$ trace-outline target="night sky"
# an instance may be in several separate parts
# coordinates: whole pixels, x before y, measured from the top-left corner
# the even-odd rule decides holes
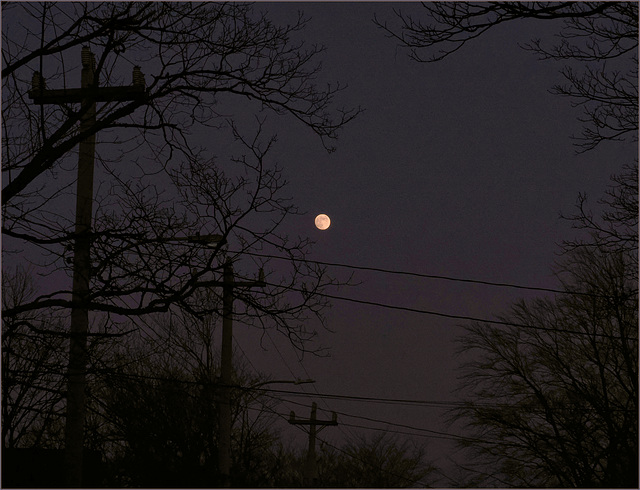
[[[540,61],[518,46],[535,37],[551,39],[559,24],[521,21],[496,28],[440,63],[418,64],[371,22],[375,13],[379,19],[394,19],[391,3],[262,3],[274,20],[291,20],[299,8],[312,19],[304,32],[304,40],[327,46],[321,80],[349,84],[342,97],[346,104],[360,105],[366,110],[341,133],[336,152],[328,155],[310,132],[295,125],[278,130],[277,160],[284,168],[293,202],[308,214],[290,219],[285,230],[315,239],[311,260],[538,287],[558,287],[550,269],[559,251],[557,244],[577,234],[559,214],[572,215],[578,192],[586,192],[594,206],[614,173],[637,153],[634,145],[607,145],[578,156],[570,136],[580,134],[579,109],[572,108],[569,101],[548,93],[553,84],[561,83],[561,64]],[[455,400],[457,358],[454,339],[464,331],[459,320],[332,300],[333,306],[326,316],[330,334],[318,324],[319,344],[330,348],[328,357],[305,356],[300,363],[291,347],[273,333],[260,344],[256,333],[238,327],[234,333],[238,346],[251,357],[251,365],[276,379],[313,378],[317,383],[294,389],[351,396],[445,402]],[[356,286],[329,293],[365,301],[457,315],[494,319],[516,299],[544,294],[530,291],[355,270]],[[426,437],[429,433],[384,424],[402,424],[424,429],[454,433],[443,425],[443,408],[315,398],[321,408],[381,420],[374,422],[338,415],[343,423],[421,434],[414,440],[427,443],[436,462],[445,465],[452,449],[442,438]],[[358,429],[346,426],[326,429],[320,437],[335,443]],[[333,224],[326,232],[315,229],[313,221],[318,212],[330,215]],[[309,417],[308,409],[292,404],[280,406],[281,414],[293,409],[299,417]],[[344,279],[353,270],[330,267],[330,272]],[[403,11],[421,11],[418,4],[402,4]],[[302,447],[306,437],[302,432],[294,441]],[[309,405],[312,399],[290,398]],[[329,418],[329,412],[319,412],[319,417]]]
[[[282,167],[289,186],[283,191],[304,214],[287,218],[280,232],[315,240],[309,260],[348,265],[546,288],[558,287],[551,271],[562,240],[574,238],[577,232],[560,214],[571,215],[579,192],[585,192],[594,206],[615,173],[638,153],[635,144],[605,144],[585,154],[577,154],[570,137],[581,132],[580,109],[571,107],[570,101],[548,93],[553,84],[561,83],[561,64],[538,60],[519,46],[535,37],[551,40],[559,23],[530,21],[509,23],[492,30],[439,63],[417,64],[373,23],[373,16],[392,21],[394,6],[420,14],[419,3],[260,3],[256,8],[266,11],[275,22],[293,22],[299,9],[312,19],[300,35],[306,43],[326,45],[318,84],[339,82],[349,87],[338,96],[339,103],[365,110],[342,130],[335,153],[326,153],[317,135],[290,118],[277,119],[278,141],[269,156]],[[323,430],[318,437],[337,445],[353,434],[370,432],[349,425],[386,429],[428,445],[428,458],[446,467],[448,458],[455,457],[450,441],[428,431],[456,434],[456,428],[447,428],[442,415],[459,396],[454,392],[459,361],[454,340],[465,331],[460,320],[333,299],[326,316],[326,329],[317,321],[308,326],[318,331],[316,346],[326,347],[325,356],[299,355],[284,336],[272,331],[265,335],[238,322],[235,327],[236,359],[272,379],[314,378],[315,385],[273,385],[274,389],[311,393],[431,402],[413,405],[273,394],[290,400],[276,408],[286,419],[292,409],[299,418],[309,417],[311,401],[318,401],[318,418],[327,420],[334,409],[341,425]],[[326,290],[329,294],[363,301],[459,316],[494,319],[519,298],[540,296],[540,292],[329,266],[330,273],[341,280],[353,273],[354,286]],[[306,435],[279,418],[276,424],[298,449],[306,448]],[[321,212],[331,217],[331,227],[323,232],[314,227],[314,217]],[[254,266],[249,257],[236,268],[249,274]]]

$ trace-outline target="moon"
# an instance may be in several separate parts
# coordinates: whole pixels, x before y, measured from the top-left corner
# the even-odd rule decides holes
[[[325,214],[319,214],[315,219],[315,225],[318,229],[322,230],[326,230],[330,227],[331,221],[329,217]]]

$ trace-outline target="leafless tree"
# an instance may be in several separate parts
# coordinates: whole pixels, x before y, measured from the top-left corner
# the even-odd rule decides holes
[[[299,38],[307,21],[300,14],[290,25],[278,26],[256,7],[245,3],[121,2],[3,3],[2,138],[2,225],[4,257],[31,263],[35,273],[44,278],[37,295],[4,306],[3,317],[8,322],[37,312],[62,311],[91,312],[88,336],[98,339],[114,339],[126,333],[118,328],[127,318],[179,308],[201,319],[218,308],[194,300],[193,295],[203,288],[220,288],[224,263],[233,261],[237,278],[254,277],[260,266],[267,269],[268,287],[251,295],[236,287],[236,313],[260,328],[277,328],[300,349],[315,349],[306,342],[314,336],[304,325],[308,314],[320,317],[325,301],[317,292],[335,282],[322,269],[304,260],[311,244],[304,238],[290,238],[278,231],[283,219],[298,210],[281,193],[286,182],[270,151],[275,141],[273,118],[294,122],[319,136],[319,147],[330,151],[338,130],[358,113],[359,109],[343,109],[336,103],[340,85],[319,84],[321,47],[305,45]],[[80,417],[84,414],[85,327],[72,332],[67,399],[73,431],[68,430],[67,451],[81,457]],[[73,209],[76,179],[76,146],[98,136],[91,224],[78,234]],[[248,254],[267,250],[289,258],[288,266],[279,266],[277,276],[265,261]],[[89,242],[91,266],[72,267],[74,244]],[[76,99],[69,96],[79,86],[80,67],[92,67],[93,79]],[[91,280],[82,291],[70,285],[72,272]],[[135,97],[120,97],[122,87],[135,87]],[[66,461],[76,482],[79,464]],[[211,234],[223,237],[212,247],[206,240]],[[291,284],[308,293],[292,295]],[[91,100],[98,98],[93,121]]]
[[[460,339],[460,353],[466,361],[459,390],[468,403],[452,412],[452,423],[465,422],[470,437],[466,440],[472,477],[465,483],[472,486],[578,486],[629,487],[638,485],[638,324],[637,253],[638,195],[637,160],[613,177],[614,183],[601,203],[607,210],[597,217],[587,207],[585,194],[579,196],[577,213],[570,217],[575,227],[585,232],[580,238],[564,242],[556,273],[567,294],[516,303],[501,320],[514,326],[472,323]],[[467,47],[486,32],[517,21],[553,22],[559,27],[553,45],[544,39],[534,39],[522,47],[542,59],[564,62],[564,83],[551,88],[552,93],[568,97],[582,112],[583,133],[577,139],[578,151],[588,151],[607,141],[638,140],[638,4],[629,2],[425,2],[418,17],[396,7],[394,21],[374,20],[378,26],[407,49],[417,62],[437,62]]]
[[[559,27],[554,44],[550,45],[548,40],[534,39],[523,47],[544,60],[565,61],[566,65],[562,72],[565,83],[554,86],[551,92],[571,98],[573,104],[584,111],[580,119],[584,124],[583,134],[576,139],[580,152],[592,149],[604,141],[630,138],[637,142],[638,124],[638,3],[631,2],[425,2],[421,13],[415,16],[395,7],[395,21],[374,19],[375,23],[409,51],[411,58],[419,62],[435,62],[453,54],[490,30],[497,29],[503,24],[530,19],[541,22],[557,21]]]
[[[298,211],[281,193],[286,182],[279,167],[268,158],[276,136],[270,133],[268,114],[298,122],[317,134],[327,150],[339,129],[359,112],[338,107],[334,99],[341,86],[316,86],[322,47],[307,47],[297,38],[307,22],[300,14],[291,25],[276,26],[254,6],[238,3],[131,2],[81,3],[4,3],[5,18],[17,19],[3,30],[3,229],[7,247],[21,252],[49,274],[70,273],[74,218],[71,211],[74,159],[71,152],[87,135],[99,133],[94,222],[91,239],[93,269],[89,310],[114,315],[137,315],[166,310],[176,304],[194,313],[199,305],[188,300],[196,289],[217,285],[224,260],[246,257],[243,252],[269,250],[292,258],[283,289],[281,278],[270,277],[272,286],[248,301],[250,314],[266,323],[266,314],[280,312],[276,325],[300,347],[312,334],[303,328],[304,312],[319,313],[324,303],[314,292],[331,281],[324,271],[302,260],[309,249],[309,241],[292,239],[277,233],[283,218]],[[130,101],[112,100],[98,106],[96,123],[81,132],[78,125],[86,108],[71,104],[34,105],[27,95],[33,88],[74,88],[81,45],[97,51],[96,79],[100,86],[122,86],[134,65],[142,67],[147,82],[143,96]],[[71,306],[71,290],[59,281],[54,289],[4,311],[6,317],[34,309]],[[170,238],[213,234],[223,235],[227,245],[212,248],[203,242],[173,242]],[[286,286],[295,283],[309,294],[284,297]]]
[[[9,449],[34,446],[47,447],[56,447],[60,440],[59,434],[63,426],[62,421],[64,409],[64,378],[60,366],[64,364],[63,354],[67,341],[64,334],[64,321],[54,311],[47,315],[30,312],[8,318],[3,318],[2,327],[2,425],[3,447]],[[37,292],[32,275],[21,266],[2,272],[2,297],[3,309],[26,301]]]
[[[219,346],[215,344],[215,330],[221,323],[215,313],[201,319],[177,309],[148,316],[146,328],[139,329],[127,345],[121,344],[110,349],[110,358],[102,354],[95,358],[89,385],[91,414],[87,426],[88,440],[92,441],[117,471],[109,471],[110,484],[174,487],[208,487],[221,484],[217,466],[219,389]],[[263,399],[251,387],[267,379],[249,371],[238,359],[234,367],[234,383],[237,387],[231,399],[233,416],[232,452],[233,460],[231,479],[234,485],[260,485],[265,477],[265,461],[277,436],[270,427],[273,401]],[[200,301],[216,301],[215,296],[197,292]]]
[[[637,216],[634,235],[631,221],[609,228],[606,223],[593,226],[582,219],[588,215],[594,225],[602,222],[588,214],[579,215],[578,225],[591,231],[590,239],[567,243],[555,271],[567,294],[516,303],[502,319],[514,327],[471,324],[460,339],[460,350],[466,361],[460,390],[467,403],[452,413],[452,420],[466,423],[471,436],[466,445],[472,458],[476,479],[468,483],[475,485],[566,487],[633,487],[638,485],[638,316]],[[632,234],[630,239],[622,241],[614,229]],[[604,218],[612,218],[616,209],[604,213]],[[620,197],[620,192],[613,191],[608,195]],[[637,194],[623,208],[630,207]]]
[[[354,116],[355,111],[333,110],[333,98],[339,87],[318,88],[312,83],[320,70],[315,58],[322,49],[293,43],[291,39],[306,23],[301,14],[292,25],[278,27],[250,5],[240,3],[126,2],[85,3],[76,2],[66,4],[4,3],[6,16],[17,20],[3,30],[3,121],[5,128],[3,152],[3,171],[7,177],[3,192],[3,204],[20,200],[43,172],[56,170],[60,159],[89,134],[111,128],[135,128],[142,133],[139,143],[147,145],[154,155],[144,161],[165,164],[174,153],[194,154],[188,134],[198,125],[215,129],[231,110],[226,104],[227,100],[246,100],[281,114],[289,114],[313,130],[328,144],[342,125]],[[77,68],[79,47],[88,45],[100,50],[96,70],[100,85],[121,85],[125,75],[122,67],[143,66],[148,83],[145,97],[133,101],[104,103],[94,127],[81,135],[77,127],[81,114],[64,105],[41,109],[27,102],[27,93],[32,87],[32,73],[38,70],[49,88],[69,88],[74,85],[71,76]],[[149,140],[151,134],[161,134],[162,144]]]
[[[597,202],[605,209],[599,216],[594,214],[588,205],[588,196],[583,193],[579,194],[575,213],[564,218],[571,222],[574,228],[587,232],[587,238],[567,240],[562,244],[565,251],[570,251],[580,248],[599,246],[605,252],[612,252],[624,254],[632,264],[627,271],[631,276],[631,280],[638,281],[638,218],[639,214],[638,201],[638,167],[637,162],[632,165],[625,165],[621,173],[611,176],[612,183],[605,192],[605,197]]]
[[[324,442],[320,444],[317,457],[318,476],[313,483],[320,488],[421,488],[428,487],[433,469],[425,459],[425,447],[406,440],[401,441],[391,433],[381,432],[370,437],[356,435],[339,446]],[[280,487],[298,486],[302,481],[302,470],[307,455],[290,452],[279,456],[282,465],[277,474],[276,485]]]

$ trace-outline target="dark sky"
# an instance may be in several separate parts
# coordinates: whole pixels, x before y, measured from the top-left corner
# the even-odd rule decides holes
[[[309,260],[539,287],[558,287],[550,271],[558,252],[557,244],[576,235],[569,222],[559,219],[560,213],[571,214],[579,192],[586,192],[594,203],[609,183],[609,177],[637,154],[636,145],[608,144],[578,156],[569,137],[580,133],[579,112],[568,100],[549,94],[549,88],[562,81],[559,64],[541,61],[518,46],[535,37],[551,40],[559,25],[553,22],[519,22],[495,28],[442,62],[419,65],[372,23],[373,17],[392,20],[394,7],[420,14],[419,3],[263,3],[258,4],[276,22],[293,22],[299,9],[312,19],[300,39],[326,45],[319,84],[338,81],[349,86],[338,99],[347,106],[362,106],[365,111],[342,131],[335,153],[328,154],[309,129],[287,118],[277,120],[278,142],[272,153],[290,184],[284,191],[306,215],[288,217],[281,232],[311,238],[316,242]],[[428,443],[431,458],[443,466],[453,454],[450,444],[426,431],[456,432],[443,424],[443,402],[454,402],[459,360],[455,353],[455,338],[463,333],[460,320],[335,300],[326,315],[326,331],[318,321],[308,326],[318,330],[317,344],[328,348],[326,357],[305,356],[302,362],[285,337],[272,332],[265,336],[238,323],[234,330],[238,358],[246,356],[251,367],[275,379],[314,378],[314,387],[282,385],[281,389],[362,397],[429,401],[415,406],[364,401],[293,397],[277,409],[282,415],[294,410],[299,417],[308,417],[311,401],[319,403],[318,418],[329,418],[331,409],[339,412],[340,427],[323,430],[319,437],[335,444],[362,430],[348,424],[415,434],[415,441]],[[337,296],[433,312],[490,319],[507,311],[514,299],[539,295],[530,291],[365,271],[355,271],[357,286],[327,291]],[[277,423],[300,449],[306,446],[306,436],[282,420]],[[326,212],[333,222],[327,231],[314,228],[315,215]],[[345,279],[352,270],[330,267],[331,274]]]
[[[342,97],[346,104],[361,105],[366,111],[344,129],[334,154],[326,154],[315,137],[299,126],[279,128],[277,156],[290,183],[288,191],[306,215],[290,219],[285,230],[316,240],[311,260],[540,287],[557,287],[550,268],[557,257],[558,243],[575,235],[569,223],[559,219],[560,213],[571,214],[579,191],[585,192],[595,201],[609,183],[609,176],[637,153],[633,145],[608,145],[578,156],[569,137],[580,133],[579,112],[566,100],[548,93],[553,84],[562,82],[559,64],[541,61],[518,46],[537,36],[548,40],[557,31],[558,23],[518,22],[491,31],[444,61],[431,64],[416,64],[372,23],[374,12],[381,20],[394,18],[390,3],[261,3],[275,20],[290,20],[300,8],[313,20],[304,31],[305,41],[325,44],[322,77],[349,85]],[[462,334],[461,321],[334,300],[326,320],[332,334],[318,326],[320,344],[330,347],[330,357],[306,357],[300,363],[284,339],[271,334],[286,364],[268,339],[262,341],[267,350],[261,351],[255,333],[236,328],[236,342],[250,355],[252,365],[277,379],[312,376],[318,392],[353,396],[434,401],[455,401],[456,372],[455,337]],[[354,278],[363,284],[331,293],[372,302],[458,315],[489,318],[506,311],[513,300],[538,293],[512,289],[361,271]],[[319,400],[319,407],[424,429],[444,431],[440,409],[355,401]],[[430,455],[443,463],[451,454],[440,439],[418,437],[432,448]],[[346,427],[328,429],[320,436],[334,442],[357,429]],[[314,229],[313,218],[320,212],[330,215],[332,226],[324,232]],[[343,423],[385,428],[385,424],[340,416]],[[294,409],[299,417],[309,417],[308,409],[292,404],[280,407],[282,414]],[[419,4],[403,4],[403,10],[420,12]],[[391,431],[420,432],[389,425]],[[349,270],[330,268],[340,278]],[[311,399],[291,398],[298,403],[311,403]],[[303,433],[295,444],[304,445]]]

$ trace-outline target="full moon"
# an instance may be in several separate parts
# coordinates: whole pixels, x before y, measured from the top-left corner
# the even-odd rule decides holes
[[[318,229],[323,230],[324,230],[328,229],[331,223],[330,218],[325,214],[319,214],[315,219],[315,225]]]

